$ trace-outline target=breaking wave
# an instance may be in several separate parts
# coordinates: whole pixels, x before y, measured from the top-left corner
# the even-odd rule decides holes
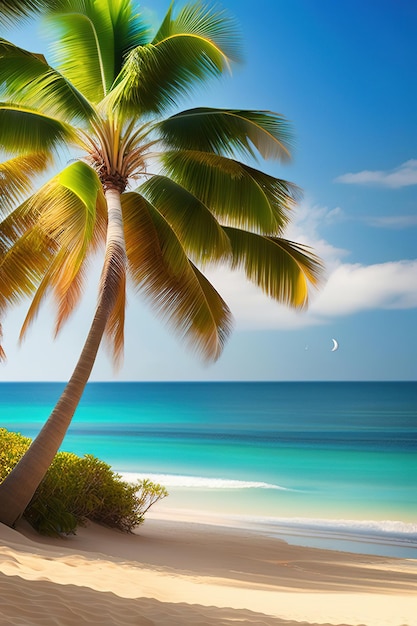
[[[153,482],[161,484],[167,487],[202,488],[207,489],[264,489],[290,491],[295,491],[286,487],[265,482],[237,480],[237,479],[214,478],[195,476],[168,474],[159,474],[119,472],[123,479],[129,482],[134,482],[137,480],[149,479]]]

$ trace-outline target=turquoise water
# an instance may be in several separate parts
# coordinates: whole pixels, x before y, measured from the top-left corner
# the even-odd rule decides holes
[[[91,453],[108,462],[116,470],[130,476],[148,476],[167,486],[170,496],[161,505],[178,509],[198,509],[210,512],[217,511],[237,516],[254,516],[265,523],[278,518],[296,524],[302,520],[341,528],[350,527],[401,534],[413,540],[417,537],[417,385],[413,383],[257,383],[92,383],[88,385],[62,448],[80,454]],[[33,438],[38,432],[63,387],[57,383],[0,383],[0,425]]]

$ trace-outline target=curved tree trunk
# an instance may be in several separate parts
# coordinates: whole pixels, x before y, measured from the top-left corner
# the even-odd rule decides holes
[[[108,209],[108,227],[105,258],[101,279],[97,309],[81,354],[70,379],[49,418],[26,453],[0,486],[0,522],[13,526],[19,520],[59,449],[90,376],[108,320],[113,308],[120,280],[124,280],[126,268],[126,258],[120,196],[120,192],[114,189],[107,189],[106,194]]]

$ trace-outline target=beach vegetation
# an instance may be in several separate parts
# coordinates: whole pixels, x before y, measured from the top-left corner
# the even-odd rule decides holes
[[[208,107],[178,109],[200,86],[226,73],[241,60],[241,42],[236,22],[225,10],[196,1],[178,8],[172,2],[159,28],[149,27],[133,0],[32,0],[2,3],[0,10],[9,20],[29,10],[41,8],[45,34],[53,39],[49,55],[30,52],[6,40],[0,39],[0,148],[5,157],[0,167],[0,321],[16,305],[29,302],[19,338],[23,339],[47,299],[56,303],[55,334],[59,333],[81,299],[91,263],[101,254],[102,272],[97,287],[97,307],[74,371],[50,416],[28,450],[0,485],[0,521],[12,526],[21,517],[59,449],[87,383],[103,338],[109,344],[116,366],[122,359],[127,284],[140,294],[182,340],[209,362],[218,359],[232,330],[232,316],[229,307],[203,272],[210,264],[241,271],[268,296],[290,307],[306,308],[311,286],[318,286],[323,264],[309,247],[286,239],[285,231],[300,192],[296,185],[258,169],[257,158],[289,162],[292,148],[292,129],[283,115],[271,111]]]
[[[147,479],[139,480],[133,483],[127,482],[106,463],[91,455],[80,457],[70,452],[58,452],[22,516],[41,534],[56,536],[75,533],[77,527],[84,524],[89,520],[130,533],[144,521],[145,515],[151,506],[168,495],[167,490],[162,486]],[[4,479],[10,472],[30,446],[31,439],[0,427],[0,480]]]

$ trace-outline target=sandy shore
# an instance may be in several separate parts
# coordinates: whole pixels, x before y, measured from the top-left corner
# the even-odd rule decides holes
[[[217,626],[237,624],[272,626],[326,626],[330,625],[367,626],[417,626],[417,561],[347,553],[288,545],[282,541],[242,529],[152,517],[134,535],[126,535],[93,524],[79,530],[76,536],[62,540],[41,538],[24,524],[18,532],[0,525],[0,624],[11,626],[96,624],[102,626]]]

